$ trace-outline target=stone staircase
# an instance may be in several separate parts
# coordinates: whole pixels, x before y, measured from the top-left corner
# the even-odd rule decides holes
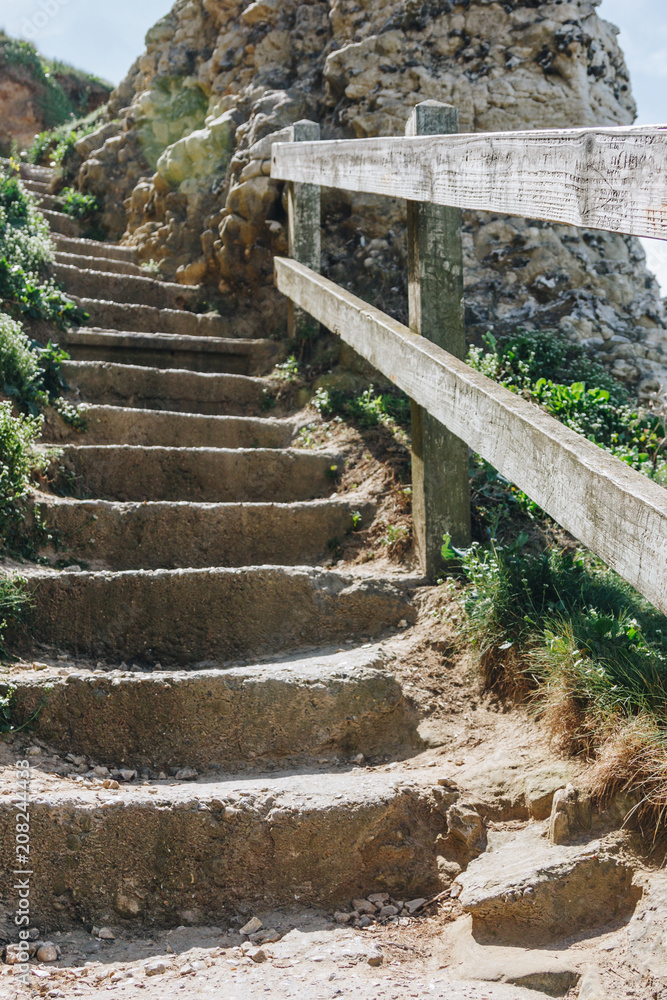
[[[33,779],[31,863],[38,872],[33,919],[50,928],[89,923],[165,926],[216,921],[246,905],[316,904],[333,908],[380,887],[407,899],[442,888],[436,840],[446,833],[447,790],[433,781],[360,766],[365,761],[403,760],[422,748],[416,711],[390,668],[393,655],[385,642],[416,618],[413,596],[420,580],[335,572],[324,567],[329,541],[352,529],[354,515],[370,520],[373,507],[356,497],[336,494],[331,470],[341,470],[346,455],[292,447],[299,426],[296,416],[266,417],[260,408],[266,375],[285,354],[281,342],[244,338],[229,319],[193,311],[199,291],[154,280],[136,265],[131,249],[83,240],[46,192],[49,172],[23,167],[27,186],[43,199],[57,246],[55,275],[90,314],[90,325],[60,338],[71,356],[63,372],[82,406],[88,431],[52,426],[46,441],[62,449],[54,464],[54,495],[39,494],[34,507],[58,543],[44,553],[52,563],[27,572],[35,604],[27,627],[18,637],[26,662],[11,675],[19,710],[26,718],[41,707],[34,735],[63,755],[82,755],[111,776],[106,782],[76,776]],[[13,814],[4,801],[0,806],[0,857],[11,866]]]

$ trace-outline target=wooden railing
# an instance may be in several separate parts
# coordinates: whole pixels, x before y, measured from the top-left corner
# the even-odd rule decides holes
[[[442,536],[450,533],[456,546],[470,543],[468,447],[472,448],[659,608],[667,613],[667,490],[566,427],[523,398],[466,366],[460,209],[486,210],[667,240],[667,127],[589,129],[458,135],[456,110],[430,101],[414,108],[406,137],[319,142],[314,123],[297,123],[293,142],[273,145],[272,177],[289,182],[290,258],[275,260],[276,286],[291,300],[294,333],[304,333],[315,320],[336,334],[413,399],[413,507],[416,544],[424,572],[433,578],[440,567]],[[320,185],[408,199],[410,329],[319,275]]]

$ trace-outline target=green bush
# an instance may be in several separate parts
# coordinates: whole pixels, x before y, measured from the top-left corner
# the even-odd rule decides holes
[[[33,198],[26,192],[17,176],[0,169],[0,297],[3,301],[3,310],[17,320],[23,316],[52,322],[62,329],[84,320],[86,314],[67,297],[47,275],[47,269],[53,258],[48,225],[37,210]]]
[[[617,787],[639,794],[638,816],[660,826],[667,815],[667,619],[592,554],[553,544],[555,527],[537,506],[481,459],[473,459],[473,495],[477,516],[485,523],[489,542],[456,552],[446,537],[442,558],[468,582],[462,598],[466,613],[464,632],[478,652],[486,684],[510,696],[529,696],[559,741],[566,749],[597,760],[594,782],[601,798]],[[628,391],[580,350],[553,333],[519,331],[517,335],[486,339],[486,347],[470,350],[469,364],[544,408],[560,421],[658,482],[667,479],[664,420],[632,403]]]
[[[65,214],[73,218],[81,220],[89,219],[100,211],[101,205],[99,199],[95,196],[82,193],[75,189],[69,187],[63,189],[58,196],[61,206],[61,211]]]

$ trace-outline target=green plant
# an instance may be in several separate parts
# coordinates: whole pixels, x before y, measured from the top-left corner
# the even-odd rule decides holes
[[[75,323],[81,323],[87,315],[48,278],[47,269],[53,258],[48,226],[37,210],[33,198],[26,192],[17,176],[0,168],[0,297],[3,301],[3,310],[16,320],[23,316],[50,321],[64,329]]]
[[[300,364],[294,355],[290,355],[285,362],[276,365],[274,369],[273,376],[278,379],[291,382],[296,381],[299,377],[299,372]]]
[[[372,383],[367,389],[358,394],[347,393],[334,389],[318,388],[312,401],[314,407],[324,418],[339,415],[352,420],[363,428],[369,428],[381,424],[405,427],[410,425],[411,407],[409,399],[400,393],[377,393]]]
[[[101,207],[100,199],[92,195],[85,194],[71,187],[67,187],[60,191],[58,197],[60,204],[60,210],[65,214],[73,218],[80,220],[85,220],[89,219],[100,211]]]
[[[25,579],[18,576],[6,576],[0,579],[0,654],[6,657],[10,656],[3,644],[7,629],[24,621],[32,604],[32,599],[27,589],[27,583]],[[9,720],[7,713],[10,711],[9,700],[0,701],[0,723],[5,726]],[[6,729],[2,729],[0,724],[0,731],[6,732]]]
[[[0,548],[6,548],[8,542],[25,517],[24,502],[28,494],[33,473],[44,470],[48,462],[48,458],[36,449],[36,442],[41,432],[43,419],[41,416],[13,416],[12,411],[12,404],[6,401],[0,403]]]

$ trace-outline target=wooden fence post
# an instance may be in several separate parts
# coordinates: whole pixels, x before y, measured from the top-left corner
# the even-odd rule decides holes
[[[460,209],[408,201],[409,308],[410,328],[458,358],[465,359],[466,349],[463,303],[463,265]],[[468,446],[413,401],[412,408],[412,451],[413,513],[415,545],[423,572],[432,580],[442,567],[441,551],[443,534],[449,534],[455,547],[467,547],[471,542],[471,533]],[[457,108],[434,101],[427,101],[415,106],[406,128],[407,136],[439,135],[459,132]]]
[[[319,185],[291,182],[287,186],[287,208],[289,232],[289,257],[319,273],[321,265],[321,195]],[[293,305],[290,300],[288,307],[288,330],[290,339],[301,345],[319,331],[319,325],[308,314]],[[292,126],[292,142],[315,141],[320,140],[320,127],[318,123],[303,119]]]

